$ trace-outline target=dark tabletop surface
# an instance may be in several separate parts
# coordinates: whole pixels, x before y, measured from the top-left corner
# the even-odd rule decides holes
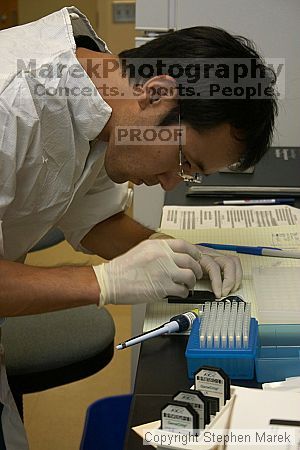
[[[214,195],[203,195],[199,196],[191,197],[186,196],[187,188],[184,183],[180,183],[176,188],[171,191],[166,193],[164,205],[192,206],[215,206],[214,202],[222,200],[241,199],[270,198],[291,197],[295,197],[295,207],[300,208],[300,196],[295,196],[291,194],[274,194],[268,195],[264,193],[254,195],[252,193],[248,195],[236,194],[235,196],[231,195],[225,195],[221,197],[218,197]]]
[[[178,390],[189,388],[194,383],[187,376],[187,369],[185,355],[185,350],[188,337],[171,335],[158,337],[144,342],[141,347],[136,377],[134,393],[129,417],[128,428],[124,450],[153,450],[153,446],[144,446],[141,438],[136,435],[130,428],[134,426],[153,421],[159,420],[161,407],[165,405]],[[213,196],[186,197],[186,187],[182,182],[173,191],[166,193],[165,200],[165,205],[170,205],[195,206],[199,205],[206,206],[211,206],[217,201],[222,198]],[[251,387],[261,387],[256,381],[239,381],[235,380],[233,384]],[[300,208],[300,198],[296,198],[295,206]],[[278,196],[270,196],[262,195],[263,198],[273,198]],[[222,199],[228,199],[233,198],[224,196]],[[239,194],[238,198],[247,198]],[[252,195],[247,197],[249,198],[256,198]]]

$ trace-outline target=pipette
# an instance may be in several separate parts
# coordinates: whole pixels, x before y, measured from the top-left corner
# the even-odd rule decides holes
[[[150,331],[137,336],[117,345],[116,347],[118,350],[126,348],[142,342],[148,339],[164,334],[178,332],[186,331],[191,328],[194,321],[197,317],[196,311],[190,311],[173,317],[170,320],[170,321]]]

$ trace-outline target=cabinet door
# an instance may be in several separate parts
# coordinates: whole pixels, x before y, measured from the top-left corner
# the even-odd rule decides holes
[[[136,29],[141,30],[166,31],[170,29],[174,29],[175,25],[175,0],[136,0]]]

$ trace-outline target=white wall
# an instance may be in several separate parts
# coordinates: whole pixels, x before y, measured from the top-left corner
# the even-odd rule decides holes
[[[300,0],[177,0],[177,29],[200,25],[208,25],[222,28],[231,33],[241,35],[253,40],[265,58],[285,58],[286,70],[285,97],[279,104],[279,114],[276,127],[277,131],[274,137],[274,145],[299,146],[300,142],[300,14]]]

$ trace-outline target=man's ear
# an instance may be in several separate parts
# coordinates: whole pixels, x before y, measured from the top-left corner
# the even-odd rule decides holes
[[[177,85],[175,79],[167,75],[161,75],[153,77],[146,82],[142,87],[139,95],[137,99],[141,109],[144,109],[150,105],[155,103],[159,104],[159,102],[166,100],[175,100],[177,97]]]

